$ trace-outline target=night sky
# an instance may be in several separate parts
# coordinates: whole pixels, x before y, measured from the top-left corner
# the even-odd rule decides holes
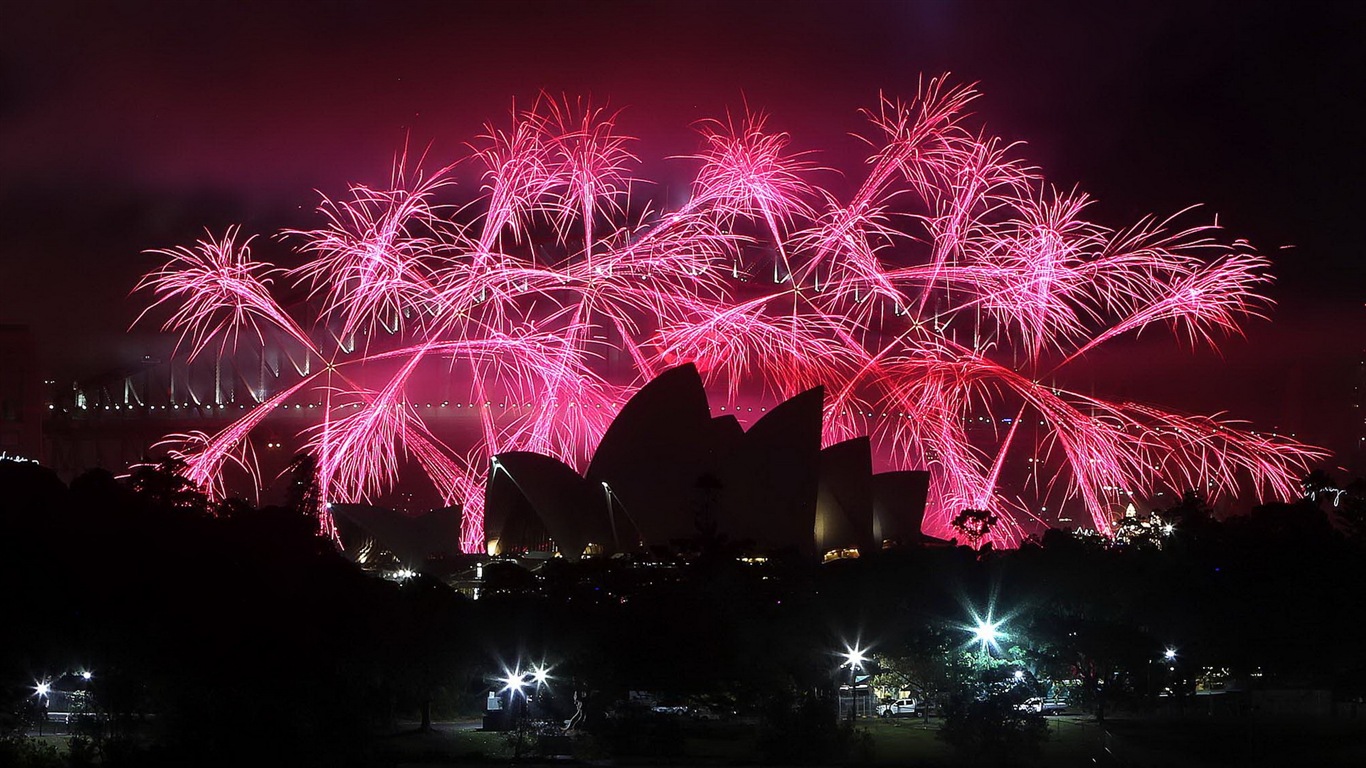
[[[157,346],[151,333],[123,333],[142,306],[127,293],[156,260],[140,251],[190,242],[203,231],[238,223],[259,234],[311,223],[318,190],[338,195],[347,181],[382,183],[405,140],[442,164],[456,158],[484,121],[504,119],[512,102],[527,103],[540,91],[586,96],[624,109],[618,125],[641,139],[636,148],[651,179],[684,183],[690,168],[661,159],[696,149],[695,121],[752,105],[823,164],[855,171],[859,145],[846,134],[864,127],[855,111],[886,94],[910,96],[921,78],[948,72],[985,92],[975,110],[990,132],[1030,145],[1021,152],[1061,188],[1079,187],[1100,200],[1092,216],[1111,227],[1198,204],[1276,260],[1273,323],[1251,322],[1247,338],[1196,355],[1157,338],[1118,345],[1093,361],[1096,391],[1203,413],[1222,409],[1336,448],[1352,437],[1351,377],[1366,342],[1366,306],[1359,232],[1366,203],[1363,96],[1366,92],[1366,4],[918,2],[588,4],[560,3],[52,3],[35,1],[0,4],[0,321],[33,325],[52,379],[84,378],[119,368]]]

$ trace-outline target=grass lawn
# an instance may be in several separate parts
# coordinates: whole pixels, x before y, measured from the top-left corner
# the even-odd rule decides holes
[[[869,732],[873,740],[873,763],[879,765],[956,766],[965,765],[951,746],[939,739],[937,734],[941,721],[935,718],[927,723],[919,718],[866,720],[858,725]],[[1055,766],[1092,766],[1098,764],[1115,764],[1113,757],[1106,759],[1107,736],[1101,728],[1080,718],[1049,717],[1050,739],[1043,745],[1042,756],[1032,764]]]
[[[865,730],[871,735],[873,742],[873,762],[877,765],[953,765],[954,752],[950,746],[937,738],[938,721],[934,720],[927,726],[922,719],[915,718],[898,718],[861,721],[857,724],[858,728]]]
[[[1037,761],[1022,761],[1021,765],[1071,766],[1161,766],[1167,768],[1221,767],[1254,768],[1289,766],[1366,766],[1366,720],[1302,719],[1188,719],[1130,718],[1109,720],[1102,726],[1083,716],[1049,717],[1050,737]],[[875,765],[964,766],[952,748],[937,738],[938,720],[926,725],[920,720],[902,719],[860,722],[872,737]]]
[[[503,761],[513,758],[513,752],[504,733],[488,732],[457,727],[449,723],[436,723],[433,731],[423,732],[414,729],[406,729],[382,738],[379,743],[379,751],[385,757],[399,763],[433,763]]]
[[[1239,719],[1118,720],[1106,726],[1121,744],[1132,745],[1134,750],[1157,755],[1171,755],[1183,760],[1169,765],[1228,766],[1251,768],[1290,766],[1366,766],[1366,720],[1319,718],[1262,718]]]
[[[1366,766],[1366,720],[1296,720],[1244,719],[1238,720],[1133,718],[1108,720],[1103,727],[1083,716],[1048,717],[1050,737],[1037,760],[1020,760],[1019,765],[1069,768],[1073,766],[1161,766],[1165,768],[1190,768],[1196,766],[1226,766],[1244,768],[1279,766]],[[472,730],[469,724],[439,723],[433,732],[402,731],[381,739],[380,754],[388,761],[405,764],[497,763],[511,761],[513,754],[504,734]],[[923,766],[930,768],[970,765],[937,736],[940,720],[900,719],[861,719],[856,725],[871,736],[874,766]],[[750,729],[718,727],[688,733],[676,758],[680,764],[751,765],[762,762]],[[631,765],[629,756],[620,764]]]

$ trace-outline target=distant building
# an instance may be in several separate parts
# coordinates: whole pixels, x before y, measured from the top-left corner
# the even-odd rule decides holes
[[[363,567],[383,573],[416,572],[427,569],[431,561],[446,558],[458,558],[461,554],[459,543],[461,518],[459,507],[448,507],[417,515],[412,515],[391,509],[359,504],[335,504],[330,506],[345,551]]]
[[[485,531],[490,554],[556,552],[568,559],[594,554],[665,548],[677,551],[724,545],[754,554],[788,551],[829,559],[866,553],[887,546],[919,543],[928,486],[927,472],[872,473],[871,447],[864,437],[821,449],[823,390],[817,387],[776,406],[746,432],[733,416],[712,417],[701,378],[692,364],[666,371],[635,394],[607,430],[584,476],[552,457],[526,452],[503,453],[492,459],[485,493]]]
[[[36,341],[31,331],[27,326],[0,325],[0,453],[19,458],[40,461],[43,457],[43,397],[38,366]]]

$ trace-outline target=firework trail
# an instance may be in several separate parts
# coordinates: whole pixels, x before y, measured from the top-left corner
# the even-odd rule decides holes
[[[620,403],[665,367],[694,361],[710,384],[731,394],[785,398],[821,383],[828,388],[826,441],[872,434],[884,463],[932,475],[925,532],[945,537],[961,509],[989,510],[1002,521],[984,542],[1017,543],[1041,503],[1082,503],[1097,530],[1108,533],[1120,495],[1199,488],[1214,498],[1244,488],[1284,496],[1321,450],[1212,416],[1190,416],[1067,390],[1059,378],[1100,344],[1157,326],[1192,345],[1212,344],[1268,310],[1266,260],[1239,242],[1225,244],[1217,228],[1150,218],[1118,231],[1087,220],[1085,195],[1053,190],[1003,142],[970,128],[966,110],[976,93],[938,78],[907,101],[884,99],[870,112],[866,169],[844,199],[816,182],[828,175],[756,115],[702,123],[690,199],[663,212],[634,197],[632,139],[617,131],[617,116],[591,104],[544,98],[476,139],[462,162],[478,164],[482,184],[458,205],[442,205],[460,163],[425,177],[398,161],[389,189],[353,185],[342,199],[322,199],[320,227],[282,233],[308,261],[288,272],[253,260],[237,230],[161,253],[169,262],[142,281],[192,357],[217,344],[220,351],[279,332],[320,364],[305,379],[267,400],[217,435],[180,435],[175,450],[193,481],[213,491],[226,464],[250,464],[249,434],[285,399],[306,391],[324,404],[321,421],[303,434],[327,502],[359,502],[389,490],[407,458],[421,467],[447,502],[464,504],[463,548],[482,549],[482,476],[490,455],[507,450],[543,451],[582,469]],[[426,367],[467,384],[472,403],[535,402],[527,409],[479,408],[473,446],[459,453],[435,437],[412,401],[416,374]],[[306,288],[309,323],[298,321],[271,295],[273,280]],[[1027,459],[1045,481],[1006,491],[1002,468]],[[981,431],[982,414],[1009,414],[1009,429]]]

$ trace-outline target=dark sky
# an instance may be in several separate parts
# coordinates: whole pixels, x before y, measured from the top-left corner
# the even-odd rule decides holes
[[[0,319],[37,328],[49,369],[59,378],[88,375],[138,357],[149,341],[123,332],[140,306],[126,294],[154,260],[139,251],[191,241],[201,230],[241,222],[254,233],[307,223],[318,189],[337,194],[347,181],[382,182],[405,137],[441,161],[452,159],[483,123],[542,90],[586,95],[625,109],[619,124],[641,139],[637,152],[650,161],[696,148],[690,123],[750,104],[771,113],[771,124],[831,165],[844,165],[856,146],[845,134],[862,127],[855,109],[873,104],[879,91],[909,96],[920,78],[948,71],[985,92],[976,109],[991,132],[1030,143],[1024,154],[1060,187],[1079,186],[1100,200],[1094,216],[1109,226],[1198,203],[1277,260],[1274,323],[1253,323],[1247,340],[1227,343],[1224,357],[1176,351],[1152,343],[1123,345],[1095,362],[1097,389],[1197,411],[1225,409],[1333,445],[1349,437],[1351,373],[1366,341],[1359,231],[1366,195],[1362,121],[1366,78],[1364,4],[919,2],[577,3],[55,3],[32,1],[0,4]]]

